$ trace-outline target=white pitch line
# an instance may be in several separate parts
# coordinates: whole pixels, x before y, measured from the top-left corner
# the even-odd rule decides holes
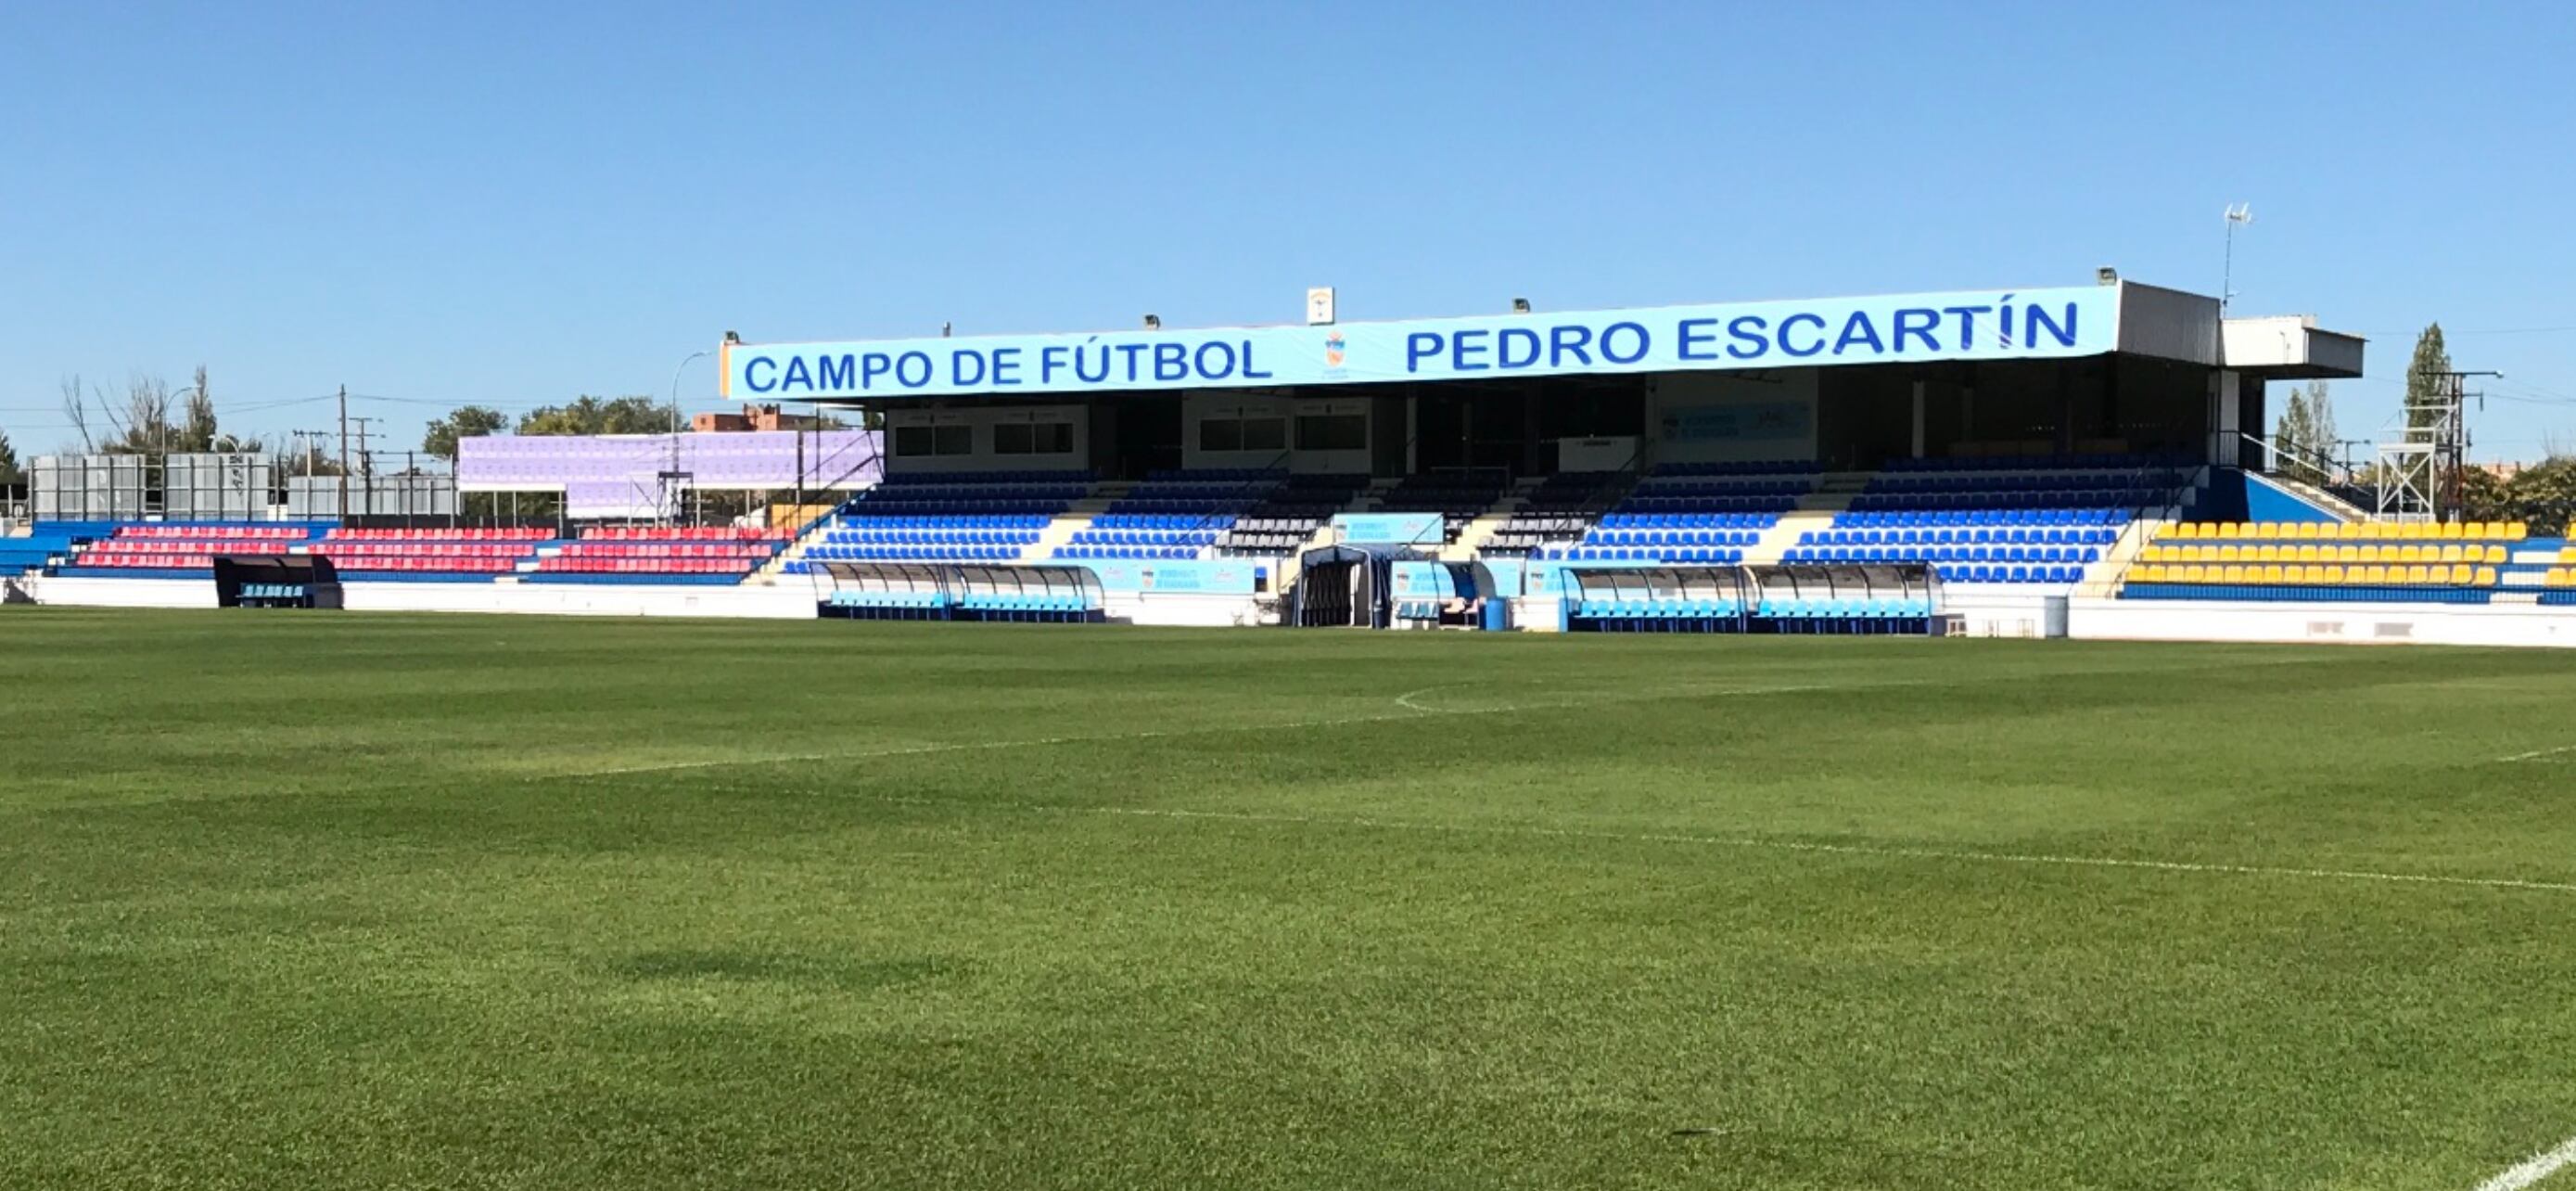
[[[2571,1138],[2555,1148],[2539,1153],[2479,1185],[2475,1191],[2521,1191],[2576,1163],[2576,1138]]]
[[[2571,745],[2532,751],[2497,758],[2498,762],[2511,763],[2538,760],[2572,753],[2576,753],[2576,745]]]

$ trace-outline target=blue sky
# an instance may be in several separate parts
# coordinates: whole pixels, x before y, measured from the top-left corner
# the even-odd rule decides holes
[[[2374,338],[2369,377],[2336,386],[2342,430],[2362,436],[2389,416],[2415,331],[2441,319],[2460,365],[2507,372],[2474,425],[2482,458],[2533,456],[2551,436],[2576,449],[2576,235],[2570,235],[2576,19],[2564,5],[1455,4],[163,5],[15,0],[0,15],[0,424],[27,454],[67,442],[58,383],[210,368],[232,430],[322,426],[329,404],[293,404],[345,384],[404,441],[448,403],[523,409],[584,393],[667,393],[675,363],[734,328],[753,341],[1122,327],[1151,310],[1175,326],[1296,320],[1306,285],[1338,285],[1345,319],[1486,312],[1519,295],[1560,308],[2079,283],[2105,263],[2138,280],[2215,292],[2226,203],[2252,202],[2258,222],[2237,238],[2237,314],[2306,312]],[[703,360],[683,375],[684,401],[711,407],[715,371]]]

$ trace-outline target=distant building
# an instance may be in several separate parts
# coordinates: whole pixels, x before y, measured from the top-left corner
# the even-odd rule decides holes
[[[740,412],[698,413],[691,418],[691,430],[702,433],[718,433],[815,430],[827,428],[827,419],[812,416],[785,414],[779,405],[745,405]]]

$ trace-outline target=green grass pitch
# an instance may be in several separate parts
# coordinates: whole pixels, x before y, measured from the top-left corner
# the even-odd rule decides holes
[[[2373,1188],[2466,1191],[2576,1133],[2576,751],[2576,673],[2558,652],[1793,639],[1594,638],[5,609],[0,620],[0,1186],[51,1188]]]

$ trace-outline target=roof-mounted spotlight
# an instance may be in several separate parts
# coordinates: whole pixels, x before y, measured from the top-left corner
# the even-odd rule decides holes
[[[731,345],[738,345],[743,342],[738,332],[729,330],[724,333],[724,342]]]
[[[1530,301],[1523,297],[1516,297],[1511,300],[1511,310],[1517,314],[1531,314],[1532,308]]]
[[[2097,284],[2101,286],[2113,286],[2118,284],[2120,280],[2119,275],[2116,269],[2108,266],[2097,267],[2096,274]]]
[[[1162,321],[1158,315],[1148,313],[1143,316],[1143,327],[1148,330],[1160,330],[1162,326]]]

